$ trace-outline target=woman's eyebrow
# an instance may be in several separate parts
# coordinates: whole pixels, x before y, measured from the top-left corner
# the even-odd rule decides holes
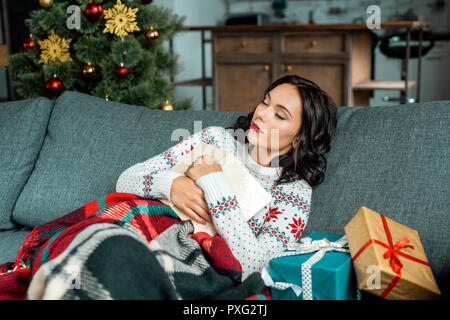
[[[277,106],[287,111],[288,114],[292,117],[292,116],[290,112],[285,106],[278,104],[277,105]]]
[[[280,104],[277,104],[277,106],[287,111],[287,112],[292,118],[292,115],[288,109],[288,108]],[[267,93],[267,95],[271,101],[270,93]]]

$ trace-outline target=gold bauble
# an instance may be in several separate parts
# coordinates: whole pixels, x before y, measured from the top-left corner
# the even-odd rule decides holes
[[[40,6],[44,8],[44,9],[48,9],[52,7],[54,3],[54,0],[39,0],[39,2]]]
[[[83,68],[83,76],[87,78],[95,77],[96,73],[96,69],[95,66],[92,65],[91,62],[88,62]]]
[[[168,102],[170,101],[166,101],[162,107],[161,106],[161,110],[172,111],[174,110],[174,107]]]
[[[152,27],[154,26],[151,26],[149,30],[146,33],[146,39],[151,42],[155,42],[158,41],[159,37],[159,32]]]

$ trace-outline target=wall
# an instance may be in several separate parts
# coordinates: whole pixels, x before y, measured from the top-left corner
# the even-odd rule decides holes
[[[450,32],[450,21],[448,18],[450,14],[450,0],[443,0],[445,4],[444,10],[435,8],[438,0],[337,0],[287,0],[286,19],[280,19],[280,22],[308,23],[309,19],[309,12],[312,11],[315,23],[333,23],[359,21],[366,21],[366,8],[370,5],[378,5],[381,10],[381,21],[391,20],[392,15],[403,14],[412,9],[419,19],[432,22],[431,29],[436,32]],[[228,0],[230,4],[230,13],[251,11],[258,12],[263,12],[271,15],[271,19],[276,19],[271,8],[272,0]],[[330,13],[330,8],[335,8],[335,12],[340,11],[339,15]]]
[[[172,9],[173,12],[181,16],[186,16],[185,26],[200,26],[221,24],[225,11],[225,6],[223,1],[217,0],[169,0],[155,0],[154,4]],[[178,61],[181,72],[174,78],[175,82],[193,79],[201,78],[201,37],[200,32],[185,32],[187,33],[177,35],[173,42],[173,50],[179,57]],[[202,96],[202,91],[201,87],[189,86],[176,86],[175,99],[179,99],[187,97],[193,97],[194,101],[194,109],[198,110],[205,109],[212,109],[212,87],[207,87],[207,94],[206,105],[203,107]],[[205,65],[206,77],[212,77],[212,55],[211,44],[205,45]],[[205,36],[209,38],[209,33]]]

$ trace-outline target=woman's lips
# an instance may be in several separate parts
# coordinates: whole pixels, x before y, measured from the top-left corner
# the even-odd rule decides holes
[[[258,126],[252,122],[250,128],[256,131],[256,132],[260,132],[260,130]]]

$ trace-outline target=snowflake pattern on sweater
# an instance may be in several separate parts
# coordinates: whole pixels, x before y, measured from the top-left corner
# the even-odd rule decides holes
[[[182,156],[189,152],[198,144],[202,142],[214,145],[220,149],[234,154],[247,168],[250,172],[272,197],[272,201],[247,222],[241,213],[239,204],[229,182],[223,172],[212,172],[197,179],[196,184],[202,188],[216,230],[226,241],[235,257],[240,261],[243,272],[243,279],[254,272],[260,272],[265,262],[274,254],[285,250],[289,242],[297,242],[306,226],[309,217],[312,189],[305,180],[299,180],[274,186],[274,182],[279,176],[281,168],[264,167],[256,163],[245,150],[243,144],[235,139],[230,132],[219,126],[210,126],[184,139],[164,152],[145,161],[134,165],[125,170],[120,176],[117,182],[116,191],[135,194],[144,198],[170,199],[170,190],[173,179],[184,175],[170,170]]]

